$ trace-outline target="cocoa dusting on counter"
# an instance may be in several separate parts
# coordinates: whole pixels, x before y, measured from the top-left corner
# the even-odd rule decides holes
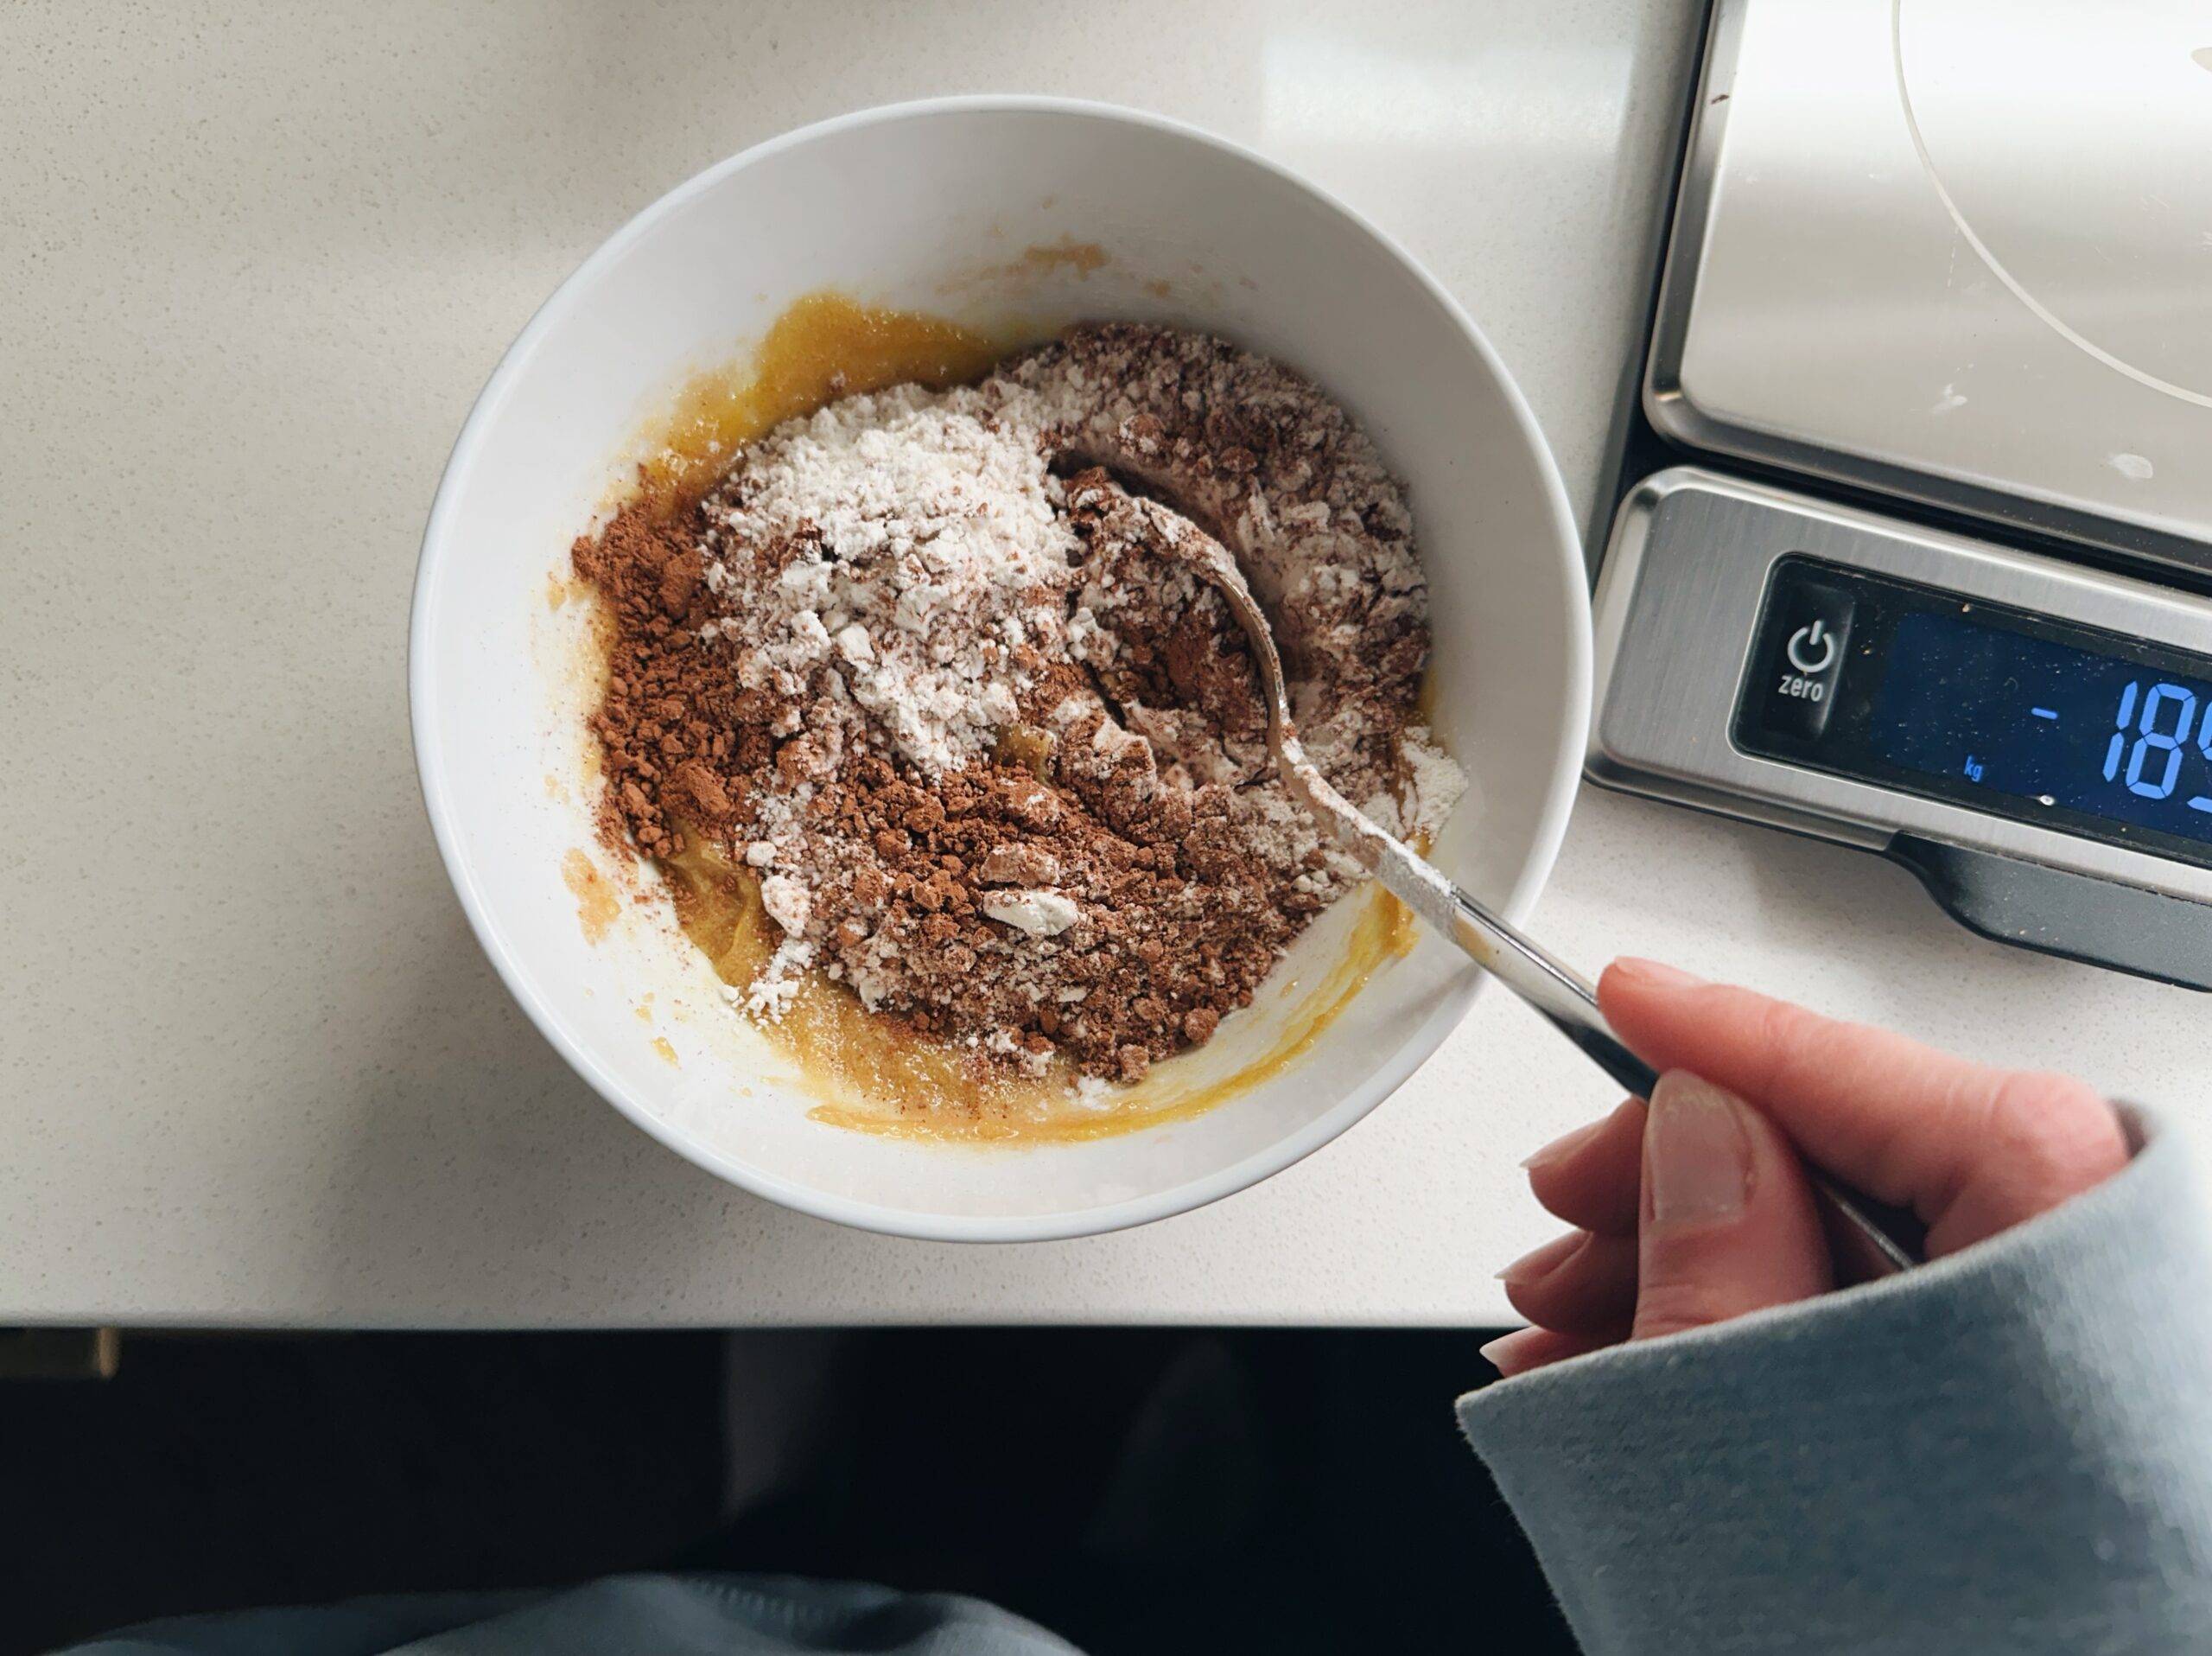
[[[916,1031],[1033,1073],[1058,1049],[1086,1073],[1130,1081],[1243,1005],[1304,926],[1358,876],[1327,849],[1268,771],[1261,708],[1243,638],[1215,593],[1147,543],[1142,519],[1052,469],[1103,462],[1205,517],[1236,551],[1280,624],[1307,746],[1341,789],[1405,831],[1431,826],[1450,806],[1457,774],[1411,723],[1427,635],[1404,502],[1363,434],[1305,380],[1205,336],[1110,324],[1079,329],[971,386],[936,393],[909,386],[846,398],[750,444],[709,498],[672,519],[639,502],[574,546],[575,572],[600,592],[613,621],[608,684],[592,724],[606,760],[602,827],[652,857],[675,856],[696,833],[753,872],[783,942],[746,997],[757,1016],[779,1016],[803,971],[818,969]]]

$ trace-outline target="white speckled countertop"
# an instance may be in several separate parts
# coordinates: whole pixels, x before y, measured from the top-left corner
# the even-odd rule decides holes
[[[1407,242],[1480,318],[1527,392],[1586,506],[1635,336],[1699,8],[1689,0],[885,5],[817,0],[714,8],[642,3],[137,8],[17,1],[0,12],[0,510],[11,562],[0,661],[10,780],[0,801],[0,1321],[505,1325],[1065,1320],[1485,1324],[1506,1316],[1491,1271],[1545,1234],[1514,1165],[1529,1149],[1612,1102],[1584,1060],[1495,993],[1402,1092],[1343,1140],[1263,1186],[1191,1216],[1081,1244],[963,1249],[874,1238],[798,1216],[725,1188],[637,1133],[571,1075],[508,1001],[461,920],[423,822],[407,738],[403,652],[418,532],[447,450],[478,387],[532,308],[616,224],[691,171],[779,130],[869,103],[985,88],[1066,92],[1150,105],[1244,138],[1337,190]],[[1536,924],[1573,960],[1654,952],[1991,1055],[2082,1069],[2115,1092],[2170,1099],[2186,1080],[2202,1002],[1977,941],[1936,914],[1904,874],[1865,857],[1586,790]]]

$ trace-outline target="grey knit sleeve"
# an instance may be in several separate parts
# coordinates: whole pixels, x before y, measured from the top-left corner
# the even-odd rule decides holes
[[[2165,1132],[2103,1187],[1966,1252],[1881,1283],[1663,1341],[1618,1347],[1494,1385],[1459,1400],[1459,1422],[1529,1535],[1566,1614],[1589,1656],[1644,1653],[2007,1653],[2007,1656],[2212,1651],[2212,1245],[2186,1144]]]

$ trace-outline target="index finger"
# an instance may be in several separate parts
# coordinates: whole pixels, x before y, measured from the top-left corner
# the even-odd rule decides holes
[[[1930,1248],[1948,1252],[2039,1212],[2102,1180],[2126,1162],[2126,1146],[2114,1111],[2089,1086],[2072,1078],[1989,1067],[1944,1053],[1887,1030],[1834,1021],[1745,989],[1704,983],[1655,963],[1621,960],[1608,969],[1598,987],[1601,1009],[1622,1038],[1657,1070],[1686,1069],[1758,1105],[1810,1159],[1883,1201],[1912,1207],[1930,1226]]]

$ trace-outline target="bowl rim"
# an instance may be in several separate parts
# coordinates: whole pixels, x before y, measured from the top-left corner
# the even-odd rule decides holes
[[[1014,1216],[921,1213],[827,1192],[734,1159],[653,1115],[571,1034],[531,984],[487,906],[462,850],[446,787],[446,759],[432,715],[438,691],[429,648],[460,489],[523,368],[572,301],[663,219],[731,175],[785,151],[853,130],[954,115],[1010,112],[1056,115],[1150,129],[1218,151],[1273,175],[1372,240],[1411,275],[1481,359],[1502,390],[1511,417],[1535,460],[1562,579],[1568,622],[1567,707],[1529,857],[1502,908],[1516,922],[1527,918],[1555,862],[1576,795],[1592,693],[1591,606],[1579,532],[1556,460],[1523,393],[1488,338],[1456,298],[1397,240],[1332,194],[1254,149],[1172,117],[1094,100],[1032,94],[980,93],[917,99],[865,108],[793,129],[741,150],[683,181],[625,222],[551,291],[507,348],[472,405],[448,456],[426,521],[411,594],[407,666],[410,730],[422,798],[444,867],[477,941],[512,996],[542,1035],[609,1105],[663,1145],[730,1183],[797,1211],[863,1230],[923,1240],[981,1242],[1047,1241],[1102,1234],[1187,1213],[1268,1180],[1348,1131],[1403,1084],[1462,1020],[1487,975],[1473,971],[1366,1080],[1300,1129],[1218,1169],[1147,1194],[1058,1213]]]

